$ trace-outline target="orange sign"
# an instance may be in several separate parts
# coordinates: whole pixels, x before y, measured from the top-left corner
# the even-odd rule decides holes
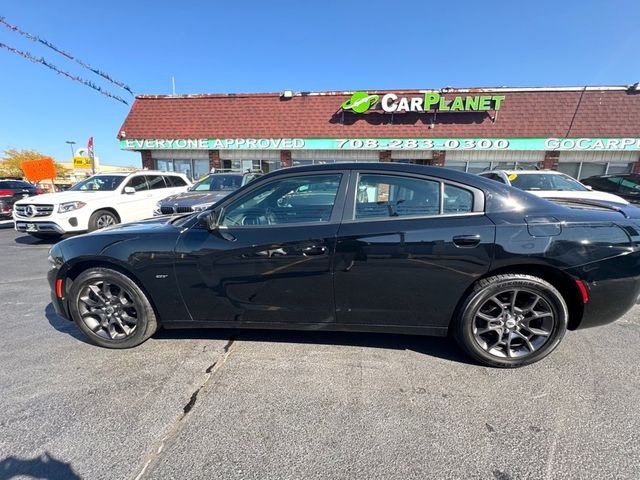
[[[24,173],[24,176],[30,181],[37,181],[56,178],[56,171],[53,160],[50,158],[41,158],[43,159],[30,160],[21,162],[21,167]]]

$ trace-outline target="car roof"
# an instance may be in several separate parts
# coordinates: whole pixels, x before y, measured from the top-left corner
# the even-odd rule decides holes
[[[516,170],[496,169],[480,173],[487,173],[502,172],[508,175],[517,174],[517,175],[538,174],[545,174],[562,175],[566,175],[562,172],[551,170]]]
[[[171,175],[184,176],[184,174],[179,172],[171,172],[155,170],[137,170],[135,171],[124,171],[102,172],[98,172],[94,175],[104,175],[123,176],[127,176],[135,174],[144,174],[167,175]]]
[[[319,165],[308,165],[289,167],[276,170],[265,175],[261,178],[294,173],[350,170],[362,170],[386,172],[394,172],[413,173],[417,174],[437,177],[448,180],[466,183],[477,180],[488,182],[493,182],[490,180],[484,179],[475,175],[443,167],[391,162],[346,162],[342,163],[331,163]]]
[[[640,173],[614,173],[612,174],[596,175],[589,177],[585,180],[591,179],[602,178],[621,177],[625,177],[640,178]]]

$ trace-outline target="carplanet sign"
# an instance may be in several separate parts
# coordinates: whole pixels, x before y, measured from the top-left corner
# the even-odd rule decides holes
[[[350,110],[356,113],[364,113],[376,108],[378,104],[382,111],[389,113],[402,113],[413,112],[417,113],[430,112],[468,112],[499,111],[506,96],[502,95],[474,95],[447,97],[438,92],[425,92],[423,96],[401,97],[393,93],[388,93],[382,96],[371,94],[365,91],[358,91],[353,94],[351,98],[340,105],[343,110]]]

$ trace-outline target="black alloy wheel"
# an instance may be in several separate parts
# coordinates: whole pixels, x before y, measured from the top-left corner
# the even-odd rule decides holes
[[[93,343],[107,348],[129,348],[140,344],[150,337],[157,329],[157,323],[154,311],[145,294],[130,278],[117,271],[104,268],[94,268],[83,272],[74,280],[69,297],[71,314],[75,322]]]
[[[464,303],[452,326],[455,339],[470,356],[484,365],[498,367],[518,367],[538,361],[548,355],[560,342],[566,331],[568,319],[568,309],[560,292],[548,282],[535,276],[516,274],[506,274],[488,278],[479,281]]]

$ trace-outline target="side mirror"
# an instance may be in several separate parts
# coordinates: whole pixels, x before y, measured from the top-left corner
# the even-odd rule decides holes
[[[198,217],[200,224],[205,226],[210,232],[218,230],[221,210],[213,210],[211,211],[207,210],[198,215]]]
[[[123,193],[126,194],[135,194],[136,192],[136,190],[132,187],[128,186],[124,188]]]

